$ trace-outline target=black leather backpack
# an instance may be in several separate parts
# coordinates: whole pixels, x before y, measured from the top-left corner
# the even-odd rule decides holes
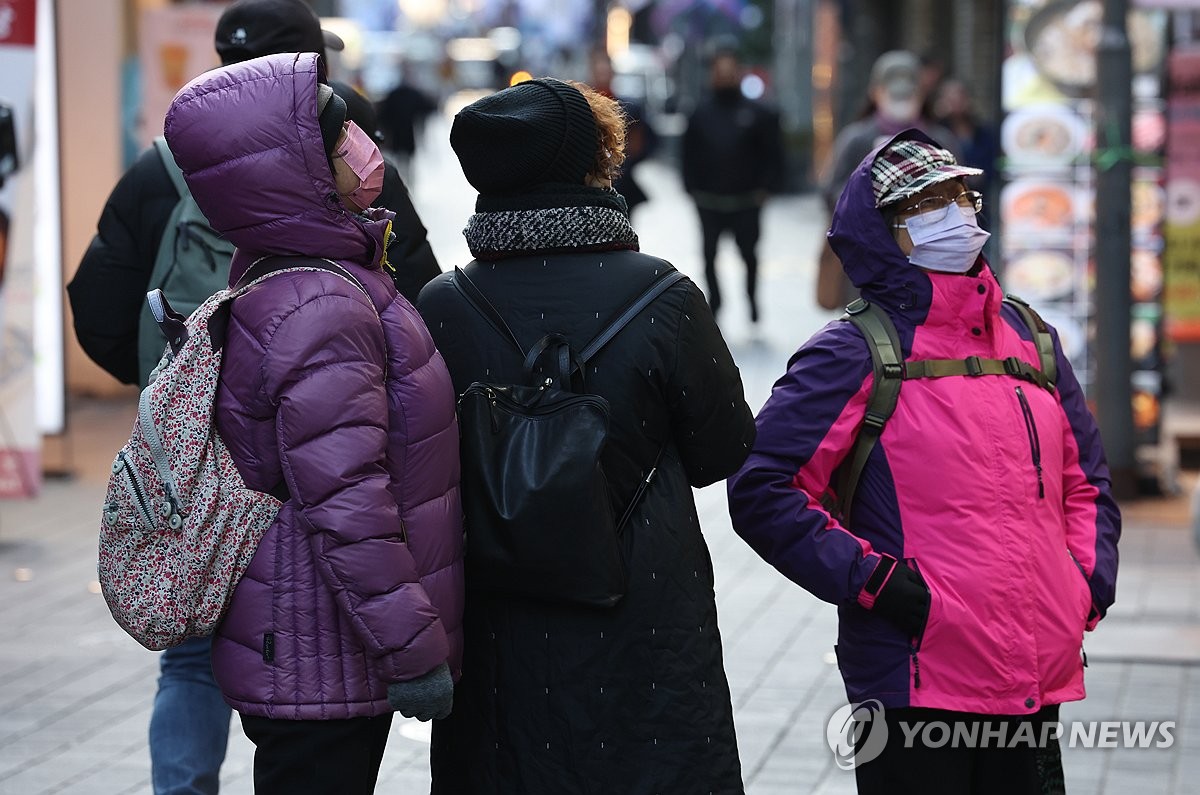
[[[526,351],[497,310],[460,268],[452,281],[469,303],[519,351],[524,361],[526,384],[472,383],[459,399],[463,501],[466,520],[466,562],[469,586],[542,599],[609,608],[623,597],[627,583],[619,535],[656,474],[659,459],[649,469],[619,519],[615,517],[606,479],[600,460],[609,432],[609,403],[601,396],[587,393],[583,381],[586,363],[657,297],[684,276],[674,270],[661,277],[617,315],[577,353],[563,334],[548,334]]]

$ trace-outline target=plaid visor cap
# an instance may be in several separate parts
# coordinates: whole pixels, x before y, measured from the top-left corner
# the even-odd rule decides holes
[[[977,176],[984,172],[980,169],[958,165],[952,153],[936,145],[916,140],[901,140],[893,143],[882,151],[873,162],[871,170],[872,185],[877,209],[910,197],[933,185],[958,177]]]

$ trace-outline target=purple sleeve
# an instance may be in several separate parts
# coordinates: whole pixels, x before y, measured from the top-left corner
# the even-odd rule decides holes
[[[847,324],[835,324],[818,333],[793,358],[786,374],[775,383],[770,397],[757,416],[757,440],[743,468],[728,481],[729,507],[735,530],[757,553],[790,579],[825,601],[839,604],[861,599],[864,585],[881,560],[868,543],[841,526],[818,502],[835,470],[849,450],[861,423],[871,383],[870,357],[863,339]]]
[[[1068,546],[1087,577],[1093,598],[1093,611],[1087,626],[1092,630],[1114,602],[1118,559],[1118,543],[1121,532],[1121,515],[1112,494],[1110,475],[1098,428],[1074,373],[1061,348],[1057,333],[1054,333],[1058,378],[1056,386],[1065,418],[1063,476],[1064,519]]]

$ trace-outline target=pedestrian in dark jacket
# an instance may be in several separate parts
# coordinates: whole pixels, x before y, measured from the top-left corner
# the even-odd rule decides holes
[[[414,305],[422,287],[441,271],[428,241],[426,230],[412,203],[409,190],[393,158],[385,157],[384,184],[376,205],[394,212],[393,231],[395,238],[389,247],[390,275],[402,295]],[[329,84],[336,94],[347,103],[347,118],[369,134],[378,146],[382,138],[375,108],[367,98],[351,85],[341,81],[331,80]]]
[[[658,473],[621,536],[629,589],[614,608],[587,608],[468,590],[467,655],[452,717],[433,726],[433,792],[439,795],[486,793],[741,793],[743,788],[716,615],[711,562],[690,489],[718,481],[739,467],[755,435],[738,372],[700,291],[686,278],[663,292],[587,365],[586,390],[606,398],[611,408],[610,434],[602,458],[617,516],[662,451]],[[481,193],[464,233],[475,260],[464,269],[527,346],[551,332],[563,333],[578,351],[612,316],[673,266],[640,252],[621,198],[609,186],[623,159],[623,120],[616,102],[580,85],[539,78],[483,98],[456,115],[450,138],[468,181]],[[447,273],[425,287],[419,304],[460,393],[476,380],[524,381],[522,358],[461,296]]]
[[[746,269],[746,289],[751,320],[758,322],[757,284],[758,270],[757,244],[759,240],[761,211],[770,193],[779,187],[783,166],[783,154],[778,113],[763,104],[745,97],[741,89],[743,71],[736,54],[728,49],[715,54],[710,67],[711,97],[697,108],[689,119],[683,141],[682,172],[684,186],[695,202],[700,219],[709,303],[715,315],[721,306],[721,293],[716,270],[716,257],[720,238],[727,231],[732,233]]]
[[[859,793],[931,792],[1033,794],[1061,791],[1061,758],[1046,728],[1057,721],[1059,704],[1084,698],[1083,633],[1094,628],[1114,601],[1120,519],[1098,430],[1055,330],[1049,328],[1057,377],[1049,384],[1031,328],[1008,303],[981,251],[988,235],[974,220],[982,199],[962,181],[979,170],[958,165],[951,153],[914,128],[897,135],[866,156],[847,183],[834,212],[830,241],[861,295],[891,318],[902,350],[903,371],[898,403],[866,460],[847,512],[832,510],[844,482],[835,474],[848,465],[855,440],[871,422],[869,397],[876,377],[866,339],[851,322],[833,321],[799,348],[759,415],[756,447],[740,472],[728,481],[733,527],[762,557],[800,585],[839,608],[838,663],[851,704],[885,711],[854,752]],[[922,721],[977,740],[937,743],[942,730],[904,731]]]
[[[266,492],[285,488],[288,498],[237,587],[213,644],[213,670],[226,700],[239,711],[247,735],[255,744],[255,788],[257,793],[372,793],[393,710],[425,720],[448,715],[461,658],[462,534],[454,396],[449,374],[419,316],[385,273],[391,212],[369,207],[381,191],[383,160],[370,136],[345,119],[345,104],[318,80],[317,54],[273,55],[208,72],[180,90],[165,119],[165,135],[197,202],[213,225],[237,246],[229,278],[235,284],[251,264],[265,257],[321,257],[343,266],[360,284],[325,271],[280,274],[255,285],[232,304],[215,412],[215,423],[248,487]]]
[[[163,232],[179,196],[154,146],[143,152],[118,182],[109,197],[97,225],[97,231],[68,288],[76,336],[85,353],[120,383],[139,384],[138,345],[139,320]],[[272,53],[302,51],[324,54],[327,45],[341,50],[342,40],[320,29],[317,17],[303,0],[238,0],[223,13],[215,32],[215,46],[224,65]],[[393,229],[398,239],[390,247],[396,285],[410,301],[415,301],[421,287],[441,271],[427,239],[427,232],[395,167],[388,163],[381,205],[397,214]],[[369,122],[352,107],[350,118],[367,130]]]

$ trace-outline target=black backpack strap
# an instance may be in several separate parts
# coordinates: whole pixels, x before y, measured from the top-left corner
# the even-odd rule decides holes
[[[511,342],[524,359],[526,352],[514,333],[500,314],[482,291],[478,288],[461,267],[455,267],[455,273],[451,280],[453,284],[473,308],[483,316],[495,330]]]
[[[178,354],[189,337],[186,325],[186,318],[172,307],[161,289],[157,288],[148,292],[146,297],[153,317],[167,340],[174,354]]]
[[[588,342],[574,359],[573,370],[580,369],[655,299],[673,285],[684,278],[684,274],[673,270],[660,277],[616,315],[593,339]],[[557,335],[547,335],[527,353],[514,333],[497,310],[461,268],[457,267],[452,282],[464,297],[500,334],[508,339],[526,360],[526,371],[531,370],[529,356],[535,361],[537,356],[555,341]]]
[[[842,319],[853,323],[864,337],[871,353],[874,378],[872,391],[869,396],[862,427],[841,470],[836,499],[822,501],[827,509],[834,508],[844,525],[848,525],[854,496],[859,479],[871,452],[881,435],[886,423],[895,411],[903,379],[902,350],[894,325],[884,311],[860,298],[848,305]]]
[[[612,319],[606,327],[584,346],[578,357],[580,366],[584,365],[594,356],[653,301],[664,292],[685,277],[682,273],[673,270],[660,277]]]
[[[1057,379],[1057,364],[1052,336],[1046,323],[1026,301],[1012,294],[1005,295],[1004,302],[1016,310],[1032,334],[1033,340],[1038,351],[1041,367],[1041,371],[1048,383],[1045,387],[1053,393]]]

